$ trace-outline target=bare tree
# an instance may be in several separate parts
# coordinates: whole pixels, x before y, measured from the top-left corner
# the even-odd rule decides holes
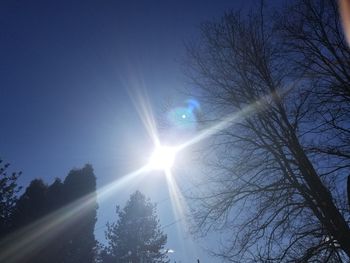
[[[311,132],[316,135],[321,143],[310,143],[307,148],[312,151],[323,154],[327,158],[332,158],[336,162],[340,162],[336,169],[345,169],[348,171],[350,163],[350,128],[349,124],[350,114],[350,50],[343,33],[336,1],[328,0],[301,0],[298,5],[291,6],[285,11],[290,15],[279,18],[279,28],[288,50],[293,55],[292,63],[297,72],[301,70],[305,72],[305,77],[310,81],[316,82],[316,88],[312,90],[314,99],[313,102],[314,114],[318,127]]]
[[[211,160],[211,168],[206,177],[210,191],[204,191],[196,196],[197,201],[193,207],[198,231],[223,230],[230,234],[221,251],[215,253],[230,262],[339,262],[350,259],[350,243],[349,210],[345,205],[346,195],[340,194],[346,190],[345,184],[339,184],[350,173],[347,164],[340,158],[325,156],[321,149],[327,149],[327,136],[335,136],[333,147],[341,151],[342,147],[340,135],[325,117],[325,111],[318,108],[328,103],[325,96],[322,100],[320,95],[327,87],[326,78],[321,81],[315,77],[317,64],[314,72],[308,71],[308,65],[312,64],[306,52],[313,48],[306,45],[301,51],[288,43],[285,31],[292,22],[299,23],[303,17],[295,13],[284,12],[283,16],[290,16],[292,20],[281,21],[281,16],[273,16],[273,21],[264,17],[262,8],[244,17],[238,12],[231,12],[224,15],[220,21],[204,23],[201,29],[202,37],[197,45],[190,45],[188,49],[190,77],[198,88],[202,100],[211,111],[211,115],[220,120],[222,116],[235,113],[238,117],[231,127],[217,133],[206,145],[210,151],[216,150],[217,160]],[[300,9],[309,8],[310,1],[300,1]],[[320,59],[319,64],[327,67],[327,62]],[[334,12],[326,11],[336,19],[336,8]],[[344,40],[339,30],[339,42]],[[335,79],[334,75],[329,73],[328,79]],[[297,45],[299,40],[295,38],[292,45]],[[326,45],[336,48],[333,42]],[[304,67],[296,66],[304,62]],[[346,67],[343,72],[350,73]],[[309,21],[311,30],[313,22]],[[333,93],[339,90],[334,87]],[[329,95],[332,99],[337,95]],[[345,100],[344,105],[350,106]]]

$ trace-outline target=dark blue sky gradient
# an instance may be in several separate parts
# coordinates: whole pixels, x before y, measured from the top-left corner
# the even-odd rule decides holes
[[[252,1],[139,1],[0,1],[0,157],[11,163],[14,170],[22,170],[21,184],[25,186],[34,178],[40,177],[50,184],[56,176],[63,178],[72,167],[80,167],[88,162],[94,166],[99,187],[142,165],[142,157],[152,146],[130,97],[129,88],[137,89],[138,84],[147,92],[154,110],[160,114],[162,105],[170,98],[180,105],[186,98],[178,92],[187,84],[181,70],[180,63],[184,54],[184,42],[196,38],[199,32],[198,27],[201,22],[219,17],[228,9],[247,8]],[[116,193],[112,201],[100,205],[98,227],[103,226],[107,220],[113,219],[115,203],[123,204],[130,192]],[[189,262],[185,252],[181,251],[182,240],[175,237],[175,231],[170,227],[163,230],[169,234],[169,243],[176,252],[171,258]],[[160,216],[163,226],[175,220],[167,211],[170,205],[160,204]],[[154,202],[164,199],[164,190],[150,196]],[[198,255],[194,253],[191,257],[192,262]],[[215,262],[215,260],[203,260],[200,262]],[[96,235],[102,240],[103,232]],[[155,188],[163,183],[155,182]],[[206,253],[200,250],[202,257]],[[215,240],[212,236],[209,243]]]

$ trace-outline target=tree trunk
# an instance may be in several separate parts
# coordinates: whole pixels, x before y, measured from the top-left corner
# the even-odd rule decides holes
[[[311,190],[312,196],[315,200],[316,204],[323,216],[323,218],[319,218],[329,232],[329,234],[333,237],[338,241],[340,246],[348,256],[350,259],[350,229],[342,214],[339,211],[335,205],[331,194],[328,190],[323,184],[316,172],[312,164],[306,155],[294,133],[292,137],[295,153],[295,157],[299,164],[303,177]],[[348,180],[348,187],[349,185],[349,178]]]

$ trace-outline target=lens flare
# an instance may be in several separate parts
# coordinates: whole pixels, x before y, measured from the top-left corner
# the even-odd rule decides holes
[[[181,151],[212,136],[221,131],[233,125],[244,118],[256,112],[262,107],[269,106],[266,102],[272,97],[271,94],[266,96],[237,112],[230,114],[217,123],[202,130],[195,136],[176,147],[161,146],[155,119],[152,112],[151,104],[146,93],[141,93],[135,92],[135,96],[131,96],[140,117],[155,146],[155,150],[146,166],[140,168],[101,188],[97,192],[97,196],[100,202],[104,201],[111,196],[114,192],[124,188],[132,181],[143,176],[151,169],[163,170],[166,177],[173,210],[177,218],[185,218],[187,207],[186,201],[181,192],[174,177],[171,172],[171,168],[174,163],[176,155]],[[0,262],[15,263],[21,262],[34,252],[44,249],[48,243],[64,233],[68,227],[79,223],[85,211],[90,211],[89,208],[96,203],[96,193],[92,193],[62,208],[61,208],[4,238],[0,237]],[[177,126],[184,127],[196,127],[196,115],[194,111],[199,109],[199,104],[196,100],[192,99],[187,101],[188,107],[178,108],[171,112],[171,118]],[[284,93],[288,93],[297,83],[292,83]],[[132,82],[133,86],[137,87],[137,83]],[[186,223],[182,220],[182,225]]]
[[[190,99],[186,101],[184,106],[174,108],[169,110],[167,114],[167,119],[168,123],[171,127],[173,129],[177,130],[181,132],[192,132],[196,130],[197,126],[197,115],[200,109],[199,103],[195,100],[194,99]]]

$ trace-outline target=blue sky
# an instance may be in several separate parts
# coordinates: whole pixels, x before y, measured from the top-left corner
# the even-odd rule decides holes
[[[89,163],[93,164],[99,187],[118,179],[143,164],[152,149],[152,143],[133,103],[132,96],[140,90],[147,95],[157,118],[163,118],[165,104],[170,101],[176,105],[182,105],[188,98],[179,92],[185,87],[191,88],[185,78],[181,68],[181,62],[184,55],[184,42],[196,38],[199,32],[198,27],[201,22],[218,17],[231,8],[245,8],[253,1],[139,1],[0,1],[0,111],[1,121],[0,138],[1,158],[11,163],[13,169],[24,171],[19,183],[25,186],[34,178],[42,178],[49,184],[57,177],[65,177],[70,169]],[[205,240],[192,242],[183,221],[173,222],[179,219],[173,214],[165,179],[157,174],[152,174],[115,191],[110,197],[99,204],[98,221],[96,225],[96,237],[103,242],[103,227],[107,221],[113,219],[116,204],[122,205],[134,190],[140,189],[155,202],[159,202],[158,209],[162,226],[170,225],[163,229],[168,235],[168,247],[176,251],[170,256],[178,262],[193,262],[197,258],[201,258],[202,262],[217,262],[209,258],[201,246],[214,246],[217,236],[212,235]],[[186,176],[198,175],[194,166],[175,169],[177,180],[186,186]]]

